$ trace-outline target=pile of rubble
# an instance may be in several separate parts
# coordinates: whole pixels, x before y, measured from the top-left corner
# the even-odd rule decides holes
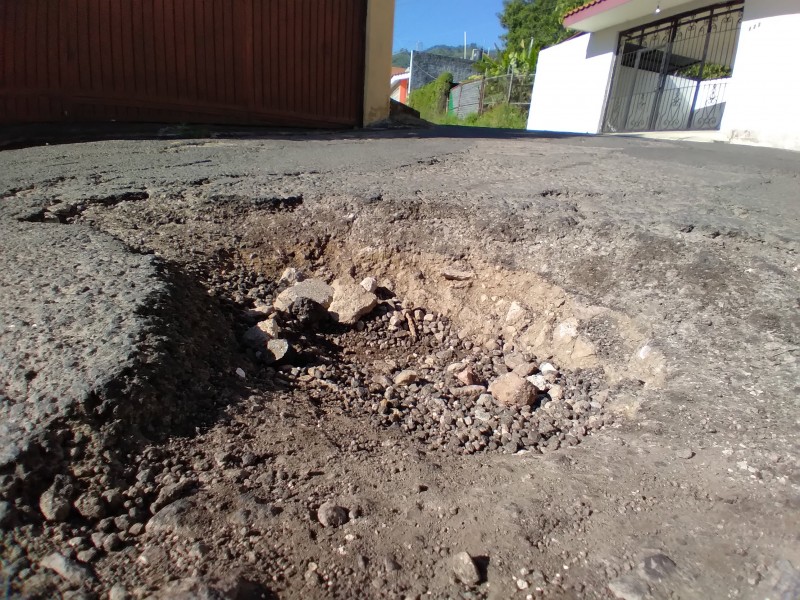
[[[259,302],[242,317],[254,322],[241,337],[259,360],[267,364],[263,375],[277,385],[301,387],[329,409],[357,417],[367,416],[378,426],[398,428],[425,444],[465,454],[490,451],[513,453],[522,450],[546,452],[577,444],[591,431],[610,423],[613,417],[603,411],[608,398],[601,375],[594,372],[561,373],[554,365],[497,338],[479,346],[457,332],[448,318],[402,302],[370,276],[362,281],[335,279],[330,285],[321,279],[304,279],[294,271],[284,275],[283,281],[296,281],[267,303]]]

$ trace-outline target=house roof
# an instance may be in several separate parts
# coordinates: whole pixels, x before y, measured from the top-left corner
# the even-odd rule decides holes
[[[590,1],[567,12],[564,16],[564,20],[571,16],[580,12],[588,9],[596,5],[606,2],[606,0],[590,0]]]
[[[393,76],[405,73],[407,69],[403,67],[398,67],[392,66],[391,69],[391,76]]]
[[[390,85],[394,87],[394,86],[398,85],[402,81],[406,81],[410,80],[410,73],[405,71],[398,74],[394,75],[390,78]]]
[[[656,14],[655,9],[659,8],[665,12],[674,9],[679,9],[693,0],[592,0],[566,13],[563,19],[564,27],[586,32],[593,32],[605,29],[618,27],[636,20]],[[710,6],[714,0],[706,0]]]
[[[590,0],[590,1],[566,13],[563,18],[563,22],[566,27],[573,26],[580,22],[604,12],[622,5],[627,4],[631,0]]]

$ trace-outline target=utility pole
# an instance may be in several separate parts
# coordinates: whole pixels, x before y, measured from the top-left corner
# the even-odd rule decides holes
[[[467,57],[467,33],[465,30],[464,35],[464,59],[468,58]]]

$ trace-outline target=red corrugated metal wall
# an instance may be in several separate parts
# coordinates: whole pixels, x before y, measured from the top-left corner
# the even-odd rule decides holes
[[[0,0],[0,123],[115,120],[122,121],[230,123],[332,127],[360,125],[362,114],[366,13],[366,0]]]

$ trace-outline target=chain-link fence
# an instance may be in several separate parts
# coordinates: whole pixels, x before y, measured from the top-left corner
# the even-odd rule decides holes
[[[530,104],[533,81],[533,75],[510,74],[506,75],[463,82],[451,89],[448,104],[448,113],[462,118],[475,113],[482,114],[486,111],[500,104],[508,104],[518,106],[522,111],[527,112]]]

